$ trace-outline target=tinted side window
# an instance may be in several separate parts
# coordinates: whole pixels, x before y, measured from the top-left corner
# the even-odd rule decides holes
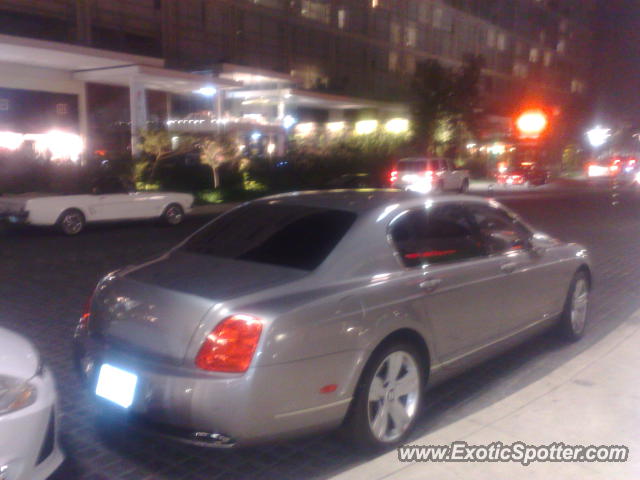
[[[481,234],[488,254],[499,254],[514,250],[519,250],[525,248],[530,234],[527,229],[516,221],[504,211],[497,208],[481,205],[474,205],[467,207]]]
[[[410,211],[393,222],[391,229],[392,238],[405,266],[410,267],[416,267],[421,265],[460,261],[484,255],[482,244],[470,220],[463,209],[455,205],[449,205],[440,207],[435,207],[431,210],[416,210]]]

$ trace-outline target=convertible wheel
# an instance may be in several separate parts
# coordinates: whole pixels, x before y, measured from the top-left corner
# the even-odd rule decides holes
[[[566,339],[570,341],[574,341],[578,340],[583,336],[585,329],[587,320],[588,304],[590,289],[589,279],[587,273],[583,271],[579,271],[575,276],[571,284],[559,325],[561,335]]]
[[[422,398],[424,371],[420,357],[415,347],[406,343],[397,343],[389,346],[374,354],[364,371],[345,424],[346,433],[357,446],[368,449],[384,449],[401,444],[407,437],[416,421]]]
[[[184,219],[184,212],[181,206],[177,204],[172,204],[167,206],[162,215],[162,219],[166,224],[174,226],[180,224]]]
[[[68,209],[61,214],[57,222],[58,228],[66,235],[70,236],[79,234],[84,229],[85,223],[85,219],[84,215],[80,210],[74,209]]]

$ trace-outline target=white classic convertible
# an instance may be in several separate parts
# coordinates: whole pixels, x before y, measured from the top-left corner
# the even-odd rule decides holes
[[[77,195],[56,195],[32,193],[8,196],[0,196],[0,219],[4,219],[12,223],[19,223],[40,226],[57,226],[64,234],[75,235],[81,232],[87,223],[109,221],[152,219],[158,219],[170,225],[176,225],[181,223],[193,204],[194,197],[190,194],[169,192],[128,192],[123,188],[98,188],[93,188],[93,193]]]

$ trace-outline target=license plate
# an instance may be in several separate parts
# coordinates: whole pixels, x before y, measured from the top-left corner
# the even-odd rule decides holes
[[[138,376],[130,372],[113,366],[109,364],[103,364],[100,369],[95,392],[97,396],[104,398],[124,408],[129,408],[133,402],[138,379]]]

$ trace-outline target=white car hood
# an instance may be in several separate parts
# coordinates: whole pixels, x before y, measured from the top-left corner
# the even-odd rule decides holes
[[[0,375],[6,375],[25,380],[29,379],[34,376],[37,371],[39,363],[39,354],[30,342],[24,337],[4,328],[0,327]]]

